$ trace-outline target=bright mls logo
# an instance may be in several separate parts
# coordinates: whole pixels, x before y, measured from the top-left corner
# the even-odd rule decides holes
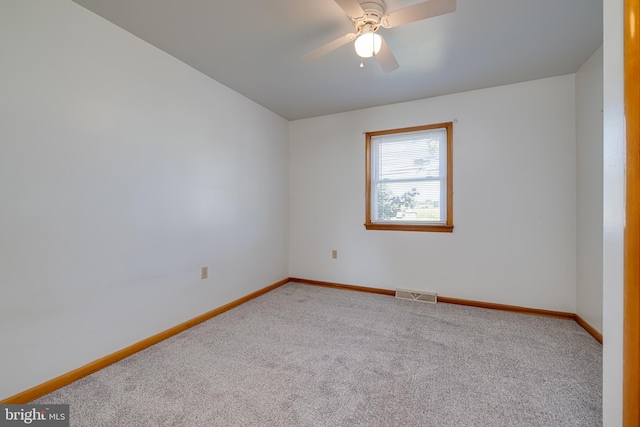
[[[29,425],[41,427],[69,427],[69,404],[57,404],[55,405],[0,405],[0,427],[10,426]]]

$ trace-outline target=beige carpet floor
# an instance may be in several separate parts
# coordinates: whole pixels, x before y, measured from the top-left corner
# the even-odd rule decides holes
[[[369,426],[558,426],[600,426],[602,422],[602,346],[573,321],[541,317],[439,303],[434,305],[398,300],[393,297],[310,286],[290,283],[46,396],[34,403],[70,403],[71,426]]]

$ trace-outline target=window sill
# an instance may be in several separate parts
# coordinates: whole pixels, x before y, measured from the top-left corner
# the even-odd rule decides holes
[[[366,230],[384,230],[405,231],[428,232],[439,232],[452,233],[454,226],[452,225],[444,225],[440,224],[436,225],[432,224],[405,224],[383,223],[364,223]]]

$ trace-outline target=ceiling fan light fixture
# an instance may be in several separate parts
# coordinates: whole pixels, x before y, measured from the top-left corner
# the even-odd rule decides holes
[[[364,58],[368,58],[378,54],[381,48],[382,44],[382,37],[374,32],[365,32],[357,37],[355,41],[355,48],[356,52],[360,57]]]

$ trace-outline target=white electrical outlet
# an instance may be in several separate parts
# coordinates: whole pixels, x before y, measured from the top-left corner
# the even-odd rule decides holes
[[[201,279],[205,279],[208,278],[208,266],[207,268],[206,266],[201,268]]]

